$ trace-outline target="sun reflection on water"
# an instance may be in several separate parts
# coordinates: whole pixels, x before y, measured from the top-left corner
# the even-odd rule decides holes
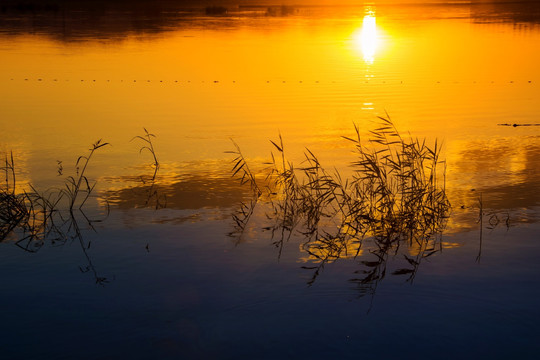
[[[357,37],[357,43],[363,55],[364,61],[369,65],[373,64],[375,58],[375,54],[379,45],[378,33],[377,29],[375,12],[370,8],[366,8],[365,13],[362,24],[362,28]]]

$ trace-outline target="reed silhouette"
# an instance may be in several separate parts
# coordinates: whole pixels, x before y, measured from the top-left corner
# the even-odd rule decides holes
[[[13,232],[17,230],[16,245],[27,252],[37,252],[47,243],[53,246],[63,245],[68,242],[78,241],[87,260],[88,264],[80,269],[84,272],[92,271],[97,284],[103,285],[108,281],[106,277],[99,276],[87,251],[91,243],[84,241],[79,223],[82,217],[90,229],[94,229],[93,223],[103,221],[99,219],[89,219],[82,209],[95,187],[96,183],[92,183],[85,174],[87,169],[96,150],[109,144],[98,140],[90,147],[88,155],[79,156],[76,162],[76,174],[67,177],[64,181],[63,187],[59,189],[54,188],[43,191],[39,191],[28,183],[30,190],[20,189],[16,179],[16,167],[12,153],[5,157],[4,165],[1,169],[5,176],[5,183],[0,189],[0,242]],[[59,175],[64,170],[59,168]]]
[[[140,175],[140,180],[142,184],[142,188],[145,194],[142,196],[145,198],[144,207],[148,207],[151,203],[155,210],[166,207],[167,199],[165,195],[160,194],[159,187],[156,181],[157,176],[160,166],[152,139],[156,137],[156,135],[149,133],[147,129],[143,128],[145,134],[143,135],[133,137],[131,141],[138,139],[144,143],[139,149],[139,153],[141,153],[145,150],[151,154],[154,162],[150,166],[153,170],[153,174],[149,176]]]
[[[258,184],[257,176],[251,172],[237,144],[232,175],[239,177],[241,182],[249,185],[254,195],[250,204],[241,203],[240,210],[232,215],[235,222],[235,235],[240,235],[246,227],[257,204],[263,202],[267,209],[266,216],[270,223],[264,228],[272,232],[272,240],[280,256],[284,245],[293,235],[305,238],[302,247],[310,256],[316,265],[303,267],[315,271],[309,283],[313,283],[325,265],[341,258],[358,256],[364,249],[363,243],[368,239],[372,244],[368,251],[375,259],[362,262],[366,268],[358,272],[364,275],[351,280],[362,285],[372,285],[386,276],[386,261],[392,252],[396,253],[402,243],[406,243],[417,248],[415,257],[404,255],[408,267],[396,270],[393,274],[400,275],[408,274],[411,282],[422,259],[430,256],[441,249],[438,235],[442,233],[451,207],[445,191],[445,162],[439,159],[441,148],[436,139],[433,146],[428,146],[425,140],[402,136],[388,117],[379,117],[379,126],[371,132],[368,140],[361,139],[359,127],[355,125],[355,137],[342,137],[354,145],[355,157],[352,163],[353,176],[345,180],[338,170],[327,171],[312,151],[306,149],[302,165],[298,167],[288,160],[284,143],[280,134],[278,142],[270,141],[276,153],[272,152],[268,170],[264,173],[264,187]]]
[[[154,173],[151,180],[155,180],[158,171],[160,166],[154,147],[152,140],[156,135],[149,133],[147,129],[143,128],[145,134],[133,137],[131,141],[138,139],[144,142],[139,151],[140,154],[145,150],[149,152],[152,156],[154,161],[152,165],[154,169]]]

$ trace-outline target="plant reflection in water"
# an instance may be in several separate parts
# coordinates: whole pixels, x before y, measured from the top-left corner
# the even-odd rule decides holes
[[[83,238],[83,232],[89,229],[95,231],[93,224],[104,220],[101,219],[89,219],[82,209],[95,187],[85,175],[85,171],[95,151],[108,144],[98,140],[92,146],[88,155],[79,157],[76,164],[76,175],[67,177],[63,189],[40,192],[30,185],[31,191],[21,190],[17,188],[15,165],[12,154],[6,156],[3,169],[5,176],[5,184],[0,190],[0,243],[13,233],[17,236],[16,245],[25,251],[34,253],[38,251],[48,242],[53,246],[60,246],[77,240],[79,244],[88,264],[79,267],[82,273],[89,272],[93,274],[96,284],[103,285],[109,281],[106,277],[99,276],[88,253],[91,243]],[[80,223],[85,223],[87,228],[81,228]],[[78,165],[82,163],[82,170]],[[107,205],[107,216],[109,210]]]
[[[82,234],[86,230],[96,231],[93,224],[104,220],[102,219],[90,219],[83,210],[84,205],[94,190],[96,183],[89,180],[85,173],[95,151],[110,144],[98,140],[90,147],[88,155],[79,156],[75,165],[76,170],[75,174],[67,177],[61,189],[50,189],[40,192],[30,184],[30,191],[19,189],[16,178],[16,169],[12,153],[5,157],[3,169],[5,177],[5,185],[0,188],[0,242],[6,239],[10,234],[15,233],[17,246],[28,252],[38,252],[47,242],[54,246],[64,245],[69,242],[78,241],[87,261],[87,265],[79,267],[82,273],[89,272],[93,274],[97,284],[103,285],[109,281],[106,277],[99,276],[87,251],[91,246],[91,241],[85,241]],[[145,142],[139,152],[146,150],[151,153],[153,160],[153,174],[149,176],[141,176],[140,180],[143,185],[145,202],[144,208],[155,202],[155,209],[166,207],[166,198],[160,195],[156,187],[156,180],[159,164],[152,140],[155,135],[150,133],[144,128],[145,135],[133,137]],[[58,162],[58,170],[59,176],[63,174],[62,162]],[[106,215],[109,215],[109,204],[105,198]],[[85,224],[85,229],[81,228],[80,224]]]
[[[341,258],[356,258],[367,248],[372,258],[361,261],[362,267],[350,281],[358,285],[364,293],[373,293],[378,283],[385,277],[389,259],[401,254],[406,266],[393,270],[392,275],[408,275],[407,281],[412,282],[422,261],[443,249],[441,238],[451,208],[445,192],[445,163],[439,159],[441,149],[436,139],[433,146],[427,145],[426,140],[402,137],[388,116],[379,118],[380,126],[370,132],[370,138],[366,141],[360,138],[360,129],[355,125],[356,138],[343,137],[354,145],[356,160],[352,163],[353,175],[345,180],[337,170],[329,171],[322,166],[314,153],[306,149],[302,166],[298,167],[288,160],[282,138],[272,143],[277,152],[277,157],[273,152],[265,180],[264,193],[236,143],[233,174],[251,187],[253,195],[251,202],[243,203],[233,218],[236,224],[235,235],[240,236],[246,227],[258,203],[268,208],[266,215],[270,223],[264,228],[272,232],[273,244],[277,247],[280,258],[285,243],[295,234],[304,237],[302,248],[309,256],[308,261],[314,265],[303,267],[314,271],[307,284],[312,285],[325,266]],[[401,248],[404,244],[408,245],[405,254]]]
[[[402,136],[388,117],[381,117],[379,127],[370,131],[368,139],[361,139],[359,128],[355,126],[356,137],[343,137],[354,145],[355,159],[352,164],[352,176],[345,178],[336,170],[326,170],[312,151],[306,149],[302,165],[298,168],[289,160],[282,137],[271,144],[275,149],[262,178],[252,171],[239,146],[233,141],[235,147],[232,174],[241,180],[238,188],[233,187],[225,177],[212,178],[206,175],[187,177],[176,176],[165,181],[158,180],[159,164],[152,140],[153,135],[144,129],[146,135],[133,137],[144,142],[139,151],[147,150],[153,156],[152,173],[135,177],[142,185],[106,192],[103,205],[109,213],[109,202],[121,209],[147,207],[191,210],[206,207],[225,209],[237,205],[239,198],[244,200],[233,215],[234,229],[229,235],[239,242],[258,205],[268,220],[262,229],[270,232],[280,259],[285,245],[293,236],[302,238],[301,248],[305,254],[303,268],[312,271],[308,284],[314,283],[326,265],[341,259],[362,257],[351,281],[363,294],[374,293],[378,284],[388,274],[407,276],[408,283],[413,281],[423,260],[453,245],[441,241],[451,207],[445,188],[445,162],[440,160],[440,147],[437,141],[430,147],[426,141]],[[66,177],[64,189],[40,192],[31,186],[29,191],[21,190],[17,183],[13,155],[6,156],[2,169],[5,175],[5,183],[0,189],[0,242],[12,234],[19,237],[16,243],[26,251],[37,252],[47,241],[54,246],[77,240],[89,264],[80,270],[93,273],[97,283],[102,285],[109,280],[98,275],[88,254],[90,242],[85,242],[82,235],[85,230],[95,230],[93,224],[102,220],[90,219],[82,209],[96,185],[86,177],[85,172],[94,152],[108,144],[98,141],[91,146],[87,156],[81,156],[77,162],[83,165],[74,176]],[[484,227],[482,218],[488,215],[491,228],[505,222],[508,228],[510,215],[483,211],[483,203],[479,200],[480,230]],[[480,245],[477,262],[481,254],[482,236],[480,232]],[[245,194],[247,185],[251,196]]]

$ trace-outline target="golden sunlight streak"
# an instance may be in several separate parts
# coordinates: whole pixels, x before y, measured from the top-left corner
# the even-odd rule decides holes
[[[378,45],[378,38],[375,12],[370,9],[366,9],[366,15],[364,16],[361,30],[356,38],[357,43],[363,55],[364,61],[368,64],[372,64],[374,61],[375,55]]]

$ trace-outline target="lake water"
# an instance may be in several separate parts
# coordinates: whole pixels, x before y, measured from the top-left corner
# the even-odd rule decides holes
[[[442,358],[535,359],[540,349],[540,222],[540,7],[534,2],[501,3],[471,2],[451,4],[330,6],[298,1],[294,7],[265,2],[207,2],[197,8],[186,2],[139,2],[131,3],[62,3],[24,5],[8,2],[0,7],[0,152],[13,162],[17,194],[38,192],[52,198],[81,173],[84,158],[98,138],[109,144],[96,150],[83,174],[94,188],[84,206],[70,213],[62,202],[54,214],[56,228],[43,235],[2,223],[0,247],[1,315],[0,350],[9,359],[55,358],[210,359]],[[241,232],[233,217],[251,197],[249,186],[232,177],[234,140],[261,185],[270,156],[281,133],[288,158],[301,168],[306,146],[330,172],[335,168],[345,178],[353,177],[354,144],[342,137],[355,137],[355,123],[362,138],[368,140],[382,121],[377,117],[390,117],[403,137],[425,138],[429,146],[442,143],[445,191],[451,206],[443,229],[421,243],[403,242],[382,251],[380,238],[371,233],[361,242],[347,242],[344,252],[321,259],[332,252],[322,237],[309,239],[298,229],[276,226],[270,202],[261,199]],[[151,151],[144,148],[145,129],[156,137],[150,137],[159,165],[157,172]],[[8,185],[12,187],[12,172],[7,168]]]

